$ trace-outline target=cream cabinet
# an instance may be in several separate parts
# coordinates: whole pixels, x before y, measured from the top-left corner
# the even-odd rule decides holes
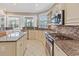
[[[23,38],[21,38],[21,39],[17,41],[17,54],[16,52],[17,56],[22,56],[23,54]]]
[[[39,40],[43,43],[44,45],[45,43],[45,39],[46,41],[45,36],[45,31],[43,30],[29,30],[29,40],[36,40],[34,39]]]
[[[26,45],[27,45],[26,41],[27,43],[27,35],[26,33],[23,37],[23,55],[24,55],[27,48]]]
[[[54,43],[54,56],[67,56],[58,46]]]
[[[16,49],[15,46],[16,48],[16,43],[14,42],[0,42],[0,56],[15,56],[16,54]]]
[[[27,35],[26,33],[25,35],[20,38],[16,41],[1,41],[0,44],[0,56],[23,56],[25,53],[26,47]]]
[[[46,41],[45,35],[45,31],[43,30],[36,30],[36,39],[39,40],[45,45],[45,39]]]
[[[29,40],[35,40],[36,33],[35,30],[29,30]]]
[[[23,56],[25,53],[26,47],[27,35],[25,34],[21,39],[17,41],[17,55],[19,56]]]
[[[40,29],[39,33],[39,37],[40,35],[39,39],[39,41],[40,39],[45,46],[45,40],[46,40],[44,31],[41,31]]]

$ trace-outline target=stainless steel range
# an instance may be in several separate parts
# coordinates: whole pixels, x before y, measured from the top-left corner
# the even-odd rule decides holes
[[[46,54],[49,56],[54,56],[54,38],[47,32],[45,32],[46,40]]]

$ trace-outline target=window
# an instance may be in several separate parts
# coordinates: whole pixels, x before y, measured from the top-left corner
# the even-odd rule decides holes
[[[20,25],[21,27],[20,22],[20,17],[10,16],[9,15],[7,22],[7,27],[11,28],[12,29],[20,29]]]
[[[16,23],[19,23],[15,20],[11,20],[9,26],[11,27],[18,28],[19,26],[20,25]]]
[[[40,16],[39,19],[39,28],[47,28],[48,21],[47,16]]]
[[[34,22],[33,17],[25,17],[25,27],[33,27],[34,25],[33,26]]]
[[[0,31],[4,31],[5,29],[5,20],[4,16],[0,16]]]

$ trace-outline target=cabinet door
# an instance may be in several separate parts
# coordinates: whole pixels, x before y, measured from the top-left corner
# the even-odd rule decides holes
[[[24,36],[20,38],[17,42],[17,55],[22,56],[25,54],[26,46],[27,42],[26,44],[27,38],[27,34],[24,35]]]
[[[54,56],[67,56],[58,46],[54,43]]]
[[[23,45],[24,55],[25,53],[27,42],[27,35],[26,33],[23,37]]]
[[[16,47],[15,49],[16,45],[15,42],[0,42],[0,56],[15,56],[16,54]]]
[[[35,30],[35,35],[36,33],[35,38],[37,41],[39,38],[39,31],[37,30]]]
[[[19,56],[23,56],[23,39],[21,37],[21,39],[17,41],[17,55]]]
[[[46,40],[45,33],[44,31],[41,31],[41,35],[42,41],[45,47]]]
[[[35,40],[35,36],[36,36],[35,30],[29,30],[29,40]]]
[[[40,30],[39,31],[38,29],[37,33],[36,37],[37,35],[37,40],[40,40],[45,46],[45,39],[46,41],[44,31]]]

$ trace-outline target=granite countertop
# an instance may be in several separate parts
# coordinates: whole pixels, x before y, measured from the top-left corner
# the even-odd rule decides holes
[[[7,36],[0,37],[0,42],[9,42],[7,41],[11,42],[10,41],[14,42],[18,40],[27,33],[21,32],[23,33],[19,33],[21,34],[17,36],[18,35],[15,35],[16,31],[14,34],[15,36],[5,35]]]
[[[54,35],[55,40],[54,41],[55,43],[66,55],[71,56],[79,56],[79,40],[75,40],[70,38],[61,36],[62,35],[58,36],[57,34],[53,33],[52,35],[50,34],[52,37]]]
[[[58,47],[64,52],[65,52],[66,55],[71,56],[79,56],[79,40],[57,40],[56,39],[55,44],[57,44]]]

